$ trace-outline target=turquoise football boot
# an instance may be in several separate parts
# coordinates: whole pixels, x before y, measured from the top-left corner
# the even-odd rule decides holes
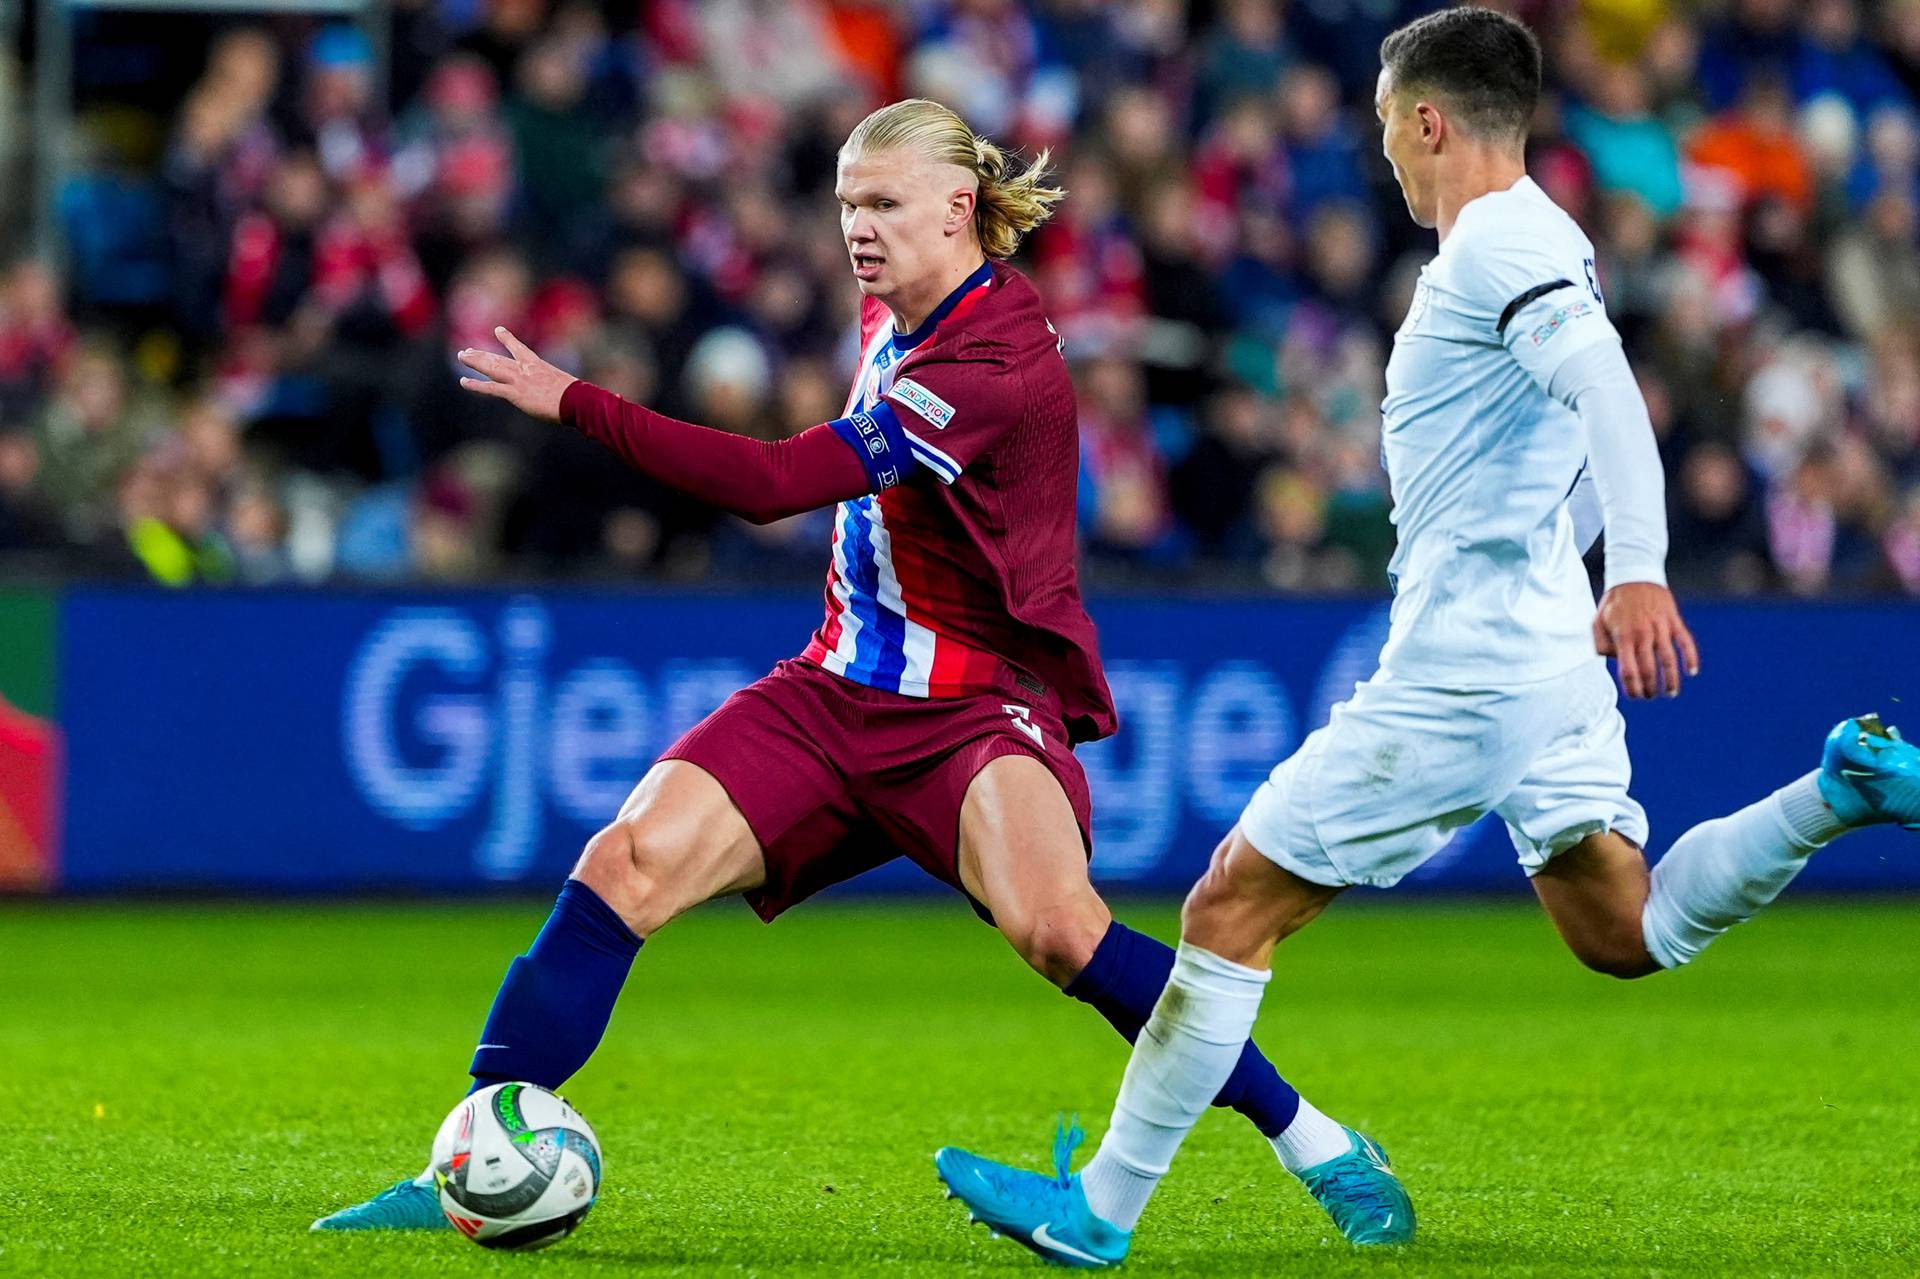
[[[1079,1175],[1069,1172],[1070,1158],[1085,1135],[1079,1127],[1062,1124],[1054,1141],[1055,1175],[1050,1176],[1013,1168],[950,1146],[935,1153],[936,1168],[950,1198],[958,1198],[969,1207],[971,1221],[984,1222],[992,1233],[1012,1238],[1050,1263],[1077,1268],[1101,1268],[1119,1265],[1129,1252],[1131,1234],[1094,1215],[1086,1200]]]
[[[337,1211],[312,1223],[310,1231],[400,1230],[410,1231],[451,1230],[452,1226],[444,1214],[437,1189],[432,1182],[411,1179],[401,1181],[367,1201]]]
[[[1392,1170],[1385,1151],[1373,1141],[1349,1127],[1344,1129],[1351,1143],[1348,1152],[1299,1172],[1298,1176],[1350,1243],[1362,1246],[1402,1244],[1411,1240],[1415,1232],[1415,1215],[1407,1191]]]
[[[1903,739],[1898,729],[1884,725],[1876,714],[1843,720],[1826,738],[1817,783],[1822,797],[1840,820],[1851,826],[1897,823],[1910,830],[1920,830],[1920,747]]]

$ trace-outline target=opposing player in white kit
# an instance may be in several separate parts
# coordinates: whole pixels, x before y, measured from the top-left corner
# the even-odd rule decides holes
[[[1813,851],[1855,825],[1920,822],[1920,751],[1870,716],[1844,721],[1829,738],[1822,766],[1744,810],[1686,831],[1649,874],[1644,811],[1630,796],[1624,726],[1604,657],[1614,655],[1628,696],[1678,695],[1682,673],[1698,673],[1698,654],[1666,585],[1663,477],[1645,405],[1605,310],[1588,238],[1524,173],[1523,146],[1539,89],[1539,49],[1524,25],[1489,10],[1456,7],[1409,24],[1384,41],[1376,102],[1388,156],[1416,223],[1439,230],[1440,252],[1424,269],[1388,366],[1382,430],[1400,543],[1391,568],[1397,595],[1380,667],[1259,789],[1185,902],[1177,964],[1129,1063],[1105,1140],[1080,1175],[1066,1169],[1072,1138],[1056,1143],[1056,1175],[1022,1172],[949,1147],[935,1157],[942,1178],[979,1218],[1051,1260],[1085,1266],[1117,1264],[1153,1188],[1233,1065],[1256,1020],[1274,948],[1349,885],[1391,886],[1439,850],[1460,828],[1492,811],[1504,820],[1538,897],[1576,957],[1598,971],[1633,978],[1679,966],[1777,896]],[[1377,1146],[1304,1111],[1370,1159],[1385,1238],[1411,1238],[1413,1213]],[[1587,542],[1576,518],[1588,482],[1606,534],[1605,592],[1597,612],[1580,556]]]

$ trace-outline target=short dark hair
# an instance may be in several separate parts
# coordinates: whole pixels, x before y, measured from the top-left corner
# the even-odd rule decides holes
[[[1471,5],[1434,12],[1393,31],[1380,46],[1381,64],[1389,73],[1393,92],[1431,93],[1452,106],[1466,132],[1485,138],[1524,137],[1530,125],[1541,86],[1541,53],[1534,35],[1523,23],[1496,11]]]

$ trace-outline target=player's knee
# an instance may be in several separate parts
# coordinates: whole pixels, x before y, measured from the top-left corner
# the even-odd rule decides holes
[[[1087,966],[1105,933],[1112,917],[1096,899],[1091,903],[1076,902],[1042,908],[1003,923],[1003,932],[1028,964],[1056,985],[1065,987]]]
[[[620,820],[602,829],[589,840],[573,874],[603,898],[638,936],[645,938],[683,910],[685,905],[675,902],[669,888],[671,883],[670,862],[674,852],[656,833],[651,823]]]

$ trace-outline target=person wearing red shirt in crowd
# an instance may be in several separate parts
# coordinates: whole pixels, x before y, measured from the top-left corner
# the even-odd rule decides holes
[[[507,355],[464,349],[465,388],[586,433],[656,480],[757,523],[836,506],[824,621],[800,655],[734,696],[672,746],[584,851],[538,939],[508,969],[470,1068],[476,1088],[510,1080],[558,1088],[590,1058],[642,942],[679,913],[716,896],[739,894],[766,920],[824,888],[903,855],[963,893],[1030,965],[1133,1039],[1151,1012],[1174,962],[1171,948],[1117,924],[1089,881],[1090,797],[1073,745],[1112,734],[1117,721],[1077,582],[1075,525],[1078,442],[1074,396],[1059,341],[1030,282],[1004,262],[1064,192],[1043,185],[1045,155],[1022,172],[943,105],[915,99],[882,108],[856,127],[839,154],[837,184],[846,248],[862,294],[862,357],[842,417],[771,443],[672,420],[562,372],[501,327]],[[1295,1120],[1323,1121],[1250,1045],[1218,1099],[1252,1119],[1287,1164]],[[316,1229],[444,1228],[431,1171],[314,1224]]]

